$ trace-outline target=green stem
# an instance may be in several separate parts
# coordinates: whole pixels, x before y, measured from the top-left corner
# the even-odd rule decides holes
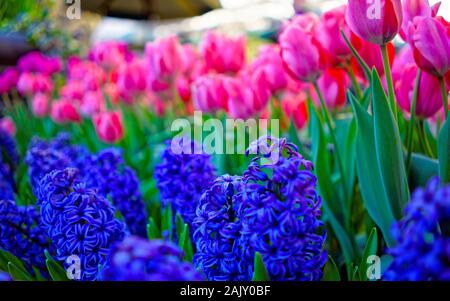
[[[411,107],[410,116],[410,120],[409,127],[407,133],[407,157],[406,164],[408,172],[409,174],[410,165],[412,150],[412,144],[414,133],[415,113],[416,109],[416,105],[418,93],[422,71],[420,68],[417,73],[414,89]]]
[[[357,96],[360,101],[363,99],[363,95],[361,87],[358,82],[353,69],[350,65],[347,68],[347,73],[348,73]]]
[[[383,59],[383,63],[385,74],[388,89],[390,105],[395,119],[398,119],[397,112],[396,100],[395,96],[393,83],[391,70],[388,53],[387,46],[387,44],[385,44],[381,46],[380,45]]]
[[[445,117],[447,119],[449,111],[448,98],[448,92],[447,92],[444,78],[441,76],[440,78],[439,76],[441,95],[442,93],[442,98],[444,107]]]
[[[435,158],[434,154],[429,143],[426,132],[425,133],[424,121],[425,120],[421,119],[419,121],[419,130],[420,138],[425,154],[431,158]]]
[[[335,151],[339,169],[341,176],[341,180],[343,187],[344,194],[344,198],[347,200],[349,197],[347,190],[347,186],[346,188],[347,183],[345,180],[345,172],[342,160],[342,158],[340,154],[336,137],[334,129],[333,121],[332,120],[329,112],[326,106],[318,85],[317,82],[314,82],[313,85],[320,101],[321,105],[323,111],[325,116],[325,120],[329,129],[330,135],[331,136]]]
[[[371,77],[370,73],[371,75],[370,69],[366,62],[364,60],[359,54],[353,46],[349,39],[346,35],[344,31],[341,29],[340,31],[347,45],[350,49],[352,53],[355,57],[362,68],[364,72],[365,76],[368,81],[370,81]]]

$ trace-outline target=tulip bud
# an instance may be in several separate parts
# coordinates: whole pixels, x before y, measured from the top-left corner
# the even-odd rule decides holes
[[[100,113],[94,116],[93,120],[96,131],[99,138],[103,141],[107,143],[114,143],[122,139],[124,134],[122,122],[122,117],[119,111],[113,112],[106,112]]]
[[[376,0],[372,1],[356,0],[349,0],[346,18],[347,23],[353,32],[362,39],[378,45],[384,45],[393,39],[399,32],[402,24],[403,16],[401,1],[399,0]]]
[[[308,109],[306,100],[307,98],[304,92],[294,94],[288,92],[283,96],[283,100],[281,102],[283,109],[284,113],[290,118],[294,121],[294,124],[297,129],[303,129],[307,123],[308,119]]]
[[[335,109],[341,107],[345,104],[346,98],[346,92],[348,88],[350,83],[346,72],[342,69],[330,69],[332,68],[326,70],[318,80],[317,82],[320,90],[324,99],[325,103],[328,108]],[[311,94],[316,104],[320,107],[320,102],[313,88]]]
[[[192,84],[192,96],[193,100],[194,108],[206,112],[213,112],[222,109],[226,109],[227,103],[227,93],[224,87],[223,81],[223,77],[220,75],[205,75],[197,78]]]
[[[415,61],[421,69],[434,75],[443,78],[450,69],[450,23],[440,17],[435,18],[429,17],[416,17],[409,27],[410,44],[413,48]]]
[[[37,117],[44,117],[48,114],[49,104],[49,98],[46,94],[38,93],[32,99],[32,110],[33,114]]]
[[[214,70],[220,73],[236,73],[244,66],[246,58],[245,51],[246,41],[244,37],[232,38],[209,30],[204,36],[200,45],[200,51],[205,60],[208,70]]]
[[[54,122],[62,124],[65,123],[73,122],[77,123],[81,121],[81,118],[79,113],[77,109],[72,102],[66,99],[61,99],[63,100],[58,100],[53,102],[51,106],[51,117]]]
[[[299,21],[293,22],[285,28],[280,36],[279,41],[281,49],[281,55],[287,69],[293,77],[299,80],[307,82],[314,82],[318,78],[325,67],[327,58],[325,51],[319,43],[315,35],[314,24],[302,24],[303,27],[296,25]],[[295,19],[298,20],[299,16]]]
[[[16,127],[14,121],[8,116],[7,116],[0,119],[0,129],[6,132],[11,136],[14,136],[16,132]]]
[[[409,41],[408,29],[411,22],[413,22],[413,19],[418,16],[429,17],[435,17],[437,14],[441,3],[439,2],[432,7],[430,7],[428,0],[404,0],[402,4],[403,8],[403,20],[400,35],[404,41]]]

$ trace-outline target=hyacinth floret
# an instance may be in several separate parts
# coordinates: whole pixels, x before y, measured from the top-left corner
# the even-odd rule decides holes
[[[215,180],[211,187],[206,190],[201,197],[198,203],[196,211],[196,217],[193,222],[193,228],[196,229],[193,235],[197,251],[193,259],[196,268],[204,272],[210,281],[251,281],[252,273],[253,256],[249,251],[248,241],[242,237],[241,232],[242,227],[238,209],[241,202],[243,187],[242,178],[238,176],[223,175]]]
[[[442,185],[439,179],[440,178],[436,177],[431,179],[425,187],[416,189],[412,195],[411,200],[404,209],[405,214],[404,218],[393,226],[393,234],[396,241],[396,245],[388,250],[388,253],[393,256],[394,260],[383,276],[383,280],[394,281],[450,281],[450,184]]]
[[[270,276],[271,280],[320,280],[322,276],[322,269],[327,259],[327,254],[323,247],[326,237],[324,223],[319,219],[321,215],[321,199],[317,192],[317,180],[313,173],[313,164],[302,157],[294,144],[288,142],[283,138],[279,139],[264,136],[251,145],[246,154],[257,153],[244,174],[245,186],[241,205],[242,229],[243,236],[247,238],[253,251],[261,254]]]
[[[119,149],[111,148],[106,149],[91,157],[91,161],[86,164],[89,166],[85,173],[84,179],[89,187],[94,187],[103,195],[111,199],[114,205],[121,213],[124,218],[129,230],[131,234],[140,235],[138,236],[146,237],[147,214],[145,205],[142,198],[139,186],[139,181],[134,171],[129,167],[125,165],[122,153]]]
[[[160,240],[149,240],[134,236],[128,236],[114,247],[110,260],[106,268],[102,271],[101,276],[102,280],[111,281],[198,281],[203,280],[202,276],[195,270],[191,264],[182,260],[184,253],[180,248],[171,242]]]
[[[181,143],[175,143],[167,142],[167,147],[163,153],[161,163],[155,167],[154,177],[161,196],[163,208],[171,204],[172,208],[181,215],[185,222],[191,225],[195,216],[196,206],[199,199],[203,192],[213,181],[215,177],[215,169],[211,162],[211,157],[201,151],[201,146],[192,140],[188,141],[183,139]]]
[[[28,149],[25,160],[29,167],[28,171],[29,173],[30,183],[35,194],[41,179],[47,174],[55,170],[61,170],[68,167],[78,168],[82,174],[87,167],[85,163],[91,155],[86,148],[79,146],[74,146],[70,144],[70,135],[66,133],[57,134],[59,135],[50,141],[45,141],[39,138],[33,138]]]
[[[94,190],[87,188],[85,184],[78,179],[79,170],[72,168],[67,168],[63,170],[55,170],[46,175],[41,181],[38,190],[38,203],[41,207],[42,224],[50,238],[56,251],[55,258],[64,262],[65,267],[70,266],[66,261],[69,256],[75,255],[79,256],[81,267],[81,280],[94,280],[98,277],[99,266],[104,266],[107,261],[109,252],[113,244],[123,239],[125,225],[114,217],[114,209],[108,200]]]
[[[0,248],[9,252],[23,261],[27,269],[33,273],[33,266],[44,272],[45,275],[46,268],[44,252],[49,246],[48,238],[43,227],[41,226],[39,213],[34,206],[17,206],[13,200],[5,200],[3,198],[0,202]]]

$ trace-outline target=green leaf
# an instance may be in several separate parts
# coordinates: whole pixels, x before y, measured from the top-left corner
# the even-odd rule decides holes
[[[44,252],[46,259],[46,265],[50,275],[53,281],[67,281],[69,280],[67,276],[67,274],[63,267],[57,262],[56,262],[46,249]]]
[[[186,224],[185,223],[183,232],[185,232],[184,236],[185,238],[184,246],[183,249],[185,253],[185,260],[192,262],[193,254],[193,248],[190,236],[189,226]]]
[[[378,167],[377,160],[374,136],[375,131],[374,126],[373,117],[366,112],[351,93],[349,93],[349,99],[353,108],[358,127],[357,142],[356,161],[357,173],[362,197],[365,206],[370,216],[380,228],[388,246],[392,246],[394,242],[391,232],[391,225],[395,220],[391,205],[384,189],[382,176]]]
[[[351,281],[361,281],[360,277],[359,276],[359,270],[358,266],[354,266],[352,274]]]
[[[151,217],[149,218],[149,222],[147,225],[147,231],[148,239],[154,239],[161,238],[161,235],[159,230],[153,218]]]
[[[255,253],[254,262],[254,269],[252,281],[270,281],[270,278],[262,258],[261,254],[258,252]]]
[[[337,197],[337,193],[333,190],[333,187],[338,187],[338,185],[333,185],[332,181],[332,177],[330,156],[328,150],[328,146],[318,113],[314,107],[310,104],[311,128],[313,162],[315,167],[315,171],[318,183],[320,194],[325,202],[327,203],[332,211],[334,216],[336,216],[341,223],[344,221],[344,215],[343,211],[345,206],[339,197]]]
[[[409,201],[409,191],[401,140],[398,127],[388,102],[387,98],[376,69],[372,70],[372,81],[371,85],[373,104],[374,130],[376,156],[383,186],[385,190],[389,200],[395,217],[401,218],[404,205]]]
[[[378,246],[378,240],[376,228],[374,227],[371,231],[365,247],[363,253],[361,260],[360,267],[359,271],[361,280],[368,280],[367,277],[367,270],[368,266],[367,259],[371,256],[376,254]]]
[[[442,183],[450,183],[450,118],[448,118],[444,124],[441,128],[438,140],[438,147],[439,169],[439,173]]]
[[[11,262],[9,262],[8,265],[8,272],[11,276],[13,280],[18,281],[31,281],[34,279],[33,278],[28,272],[21,269]]]
[[[173,233],[173,226],[172,228],[173,222],[173,216],[172,207],[170,203],[169,203],[165,209],[163,214],[162,219],[161,231],[164,238],[164,234],[167,232],[169,240],[172,240]]]
[[[432,159],[420,154],[413,153],[411,159],[411,166],[409,178],[410,179],[411,189],[413,190],[418,187],[423,187],[428,183],[429,179],[435,176],[439,175],[439,161]]]
[[[329,254],[328,256],[328,260],[324,268],[324,275],[322,280],[325,281],[339,281],[341,280],[338,267],[333,259]]]
[[[16,267],[26,272],[27,270],[24,265],[23,262],[14,255],[4,250],[0,249],[0,270],[2,270],[6,272],[8,271],[8,264],[9,262],[13,263]]]
[[[176,224],[176,229],[177,237],[180,238],[182,233],[183,232],[185,223],[183,219],[179,213],[177,213],[176,216],[175,220]]]

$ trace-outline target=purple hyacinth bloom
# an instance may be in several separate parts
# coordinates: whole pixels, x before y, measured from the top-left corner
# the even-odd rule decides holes
[[[0,282],[5,281],[12,281],[12,279],[10,275],[8,273],[0,271]]]
[[[435,177],[429,181],[426,187],[416,189],[412,195],[411,199],[404,210],[405,214],[404,218],[393,226],[393,233],[397,243],[394,247],[388,250],[388,253],[394,257],[393,262],[383,276],[383,280],[394,281],[450,281],[450,184],[444,185],[440,184],[439,178]]]
[[[48,142],[38,138],[33,138],[28,149],[25,160],[29,168],[29,177],[33,192],[36,193],[36,191],[41,179],[47,174],[55,170],[61,170],[70,167],[78,168],[82,174],[86,167],[85,161],[90,157],[90,154],[86,148],[79,146],[72,146],[70,143],[70,136],[65,133],[61,133],[55,138]]]
[[[98,189],[99,192],[106,197],[111,198],[114,205],[121,213],[125,220],[131,234],[138,235],[142,237],[146,237],[147,214],[145,205],[142,198],[139,185],[139,181],[135,173],[130,167],[126,166],[122,156],[122,152],[118,149],[111,148],[102,151],[95,156],[92,156],[90,161],[86,163],[89,167],[86,171],[84,177],[86,184],[90,187]]]
[[[196,211],[196,217],[193,222],[193,228],[196,229],[193,235],[197,251],[193,259],[195,266],[206,274],[209,281],[249,281],[252,277],[252,271],[253,257],[249,249],[248,241],[241,234],[242,227],[238,209],[242,201],[242,197],[243,185],[241,177],[225,175],[216,179],[210,188],[205,191],[199,200]]]
[[[162,156],[162,162],[155,167],[154,175],[161,197],[163,208],[171,204],[174,211],[179,213],[187,224],[191,225],[195,215],[197,203],[204,190],[214,181],[215,170],[211,162],[210,156],[206,154],[197,154],[193,152],[200,147],[196,142],[190,140],[187,144],[183,139],[183,144],[176,145],[169,142]]]
[[[114,217],[114,209],[106,198],[100,195],[94,190],[86,188],[85,184],[78,179],[78,169],[68,168],[63,170],[56,170],[48,174],[41,180],[37,193],[38,203],[41,207],[42,224],[50,238],[56,251],[55,258],[64,262],[65,267],[71,266],[66,261],[70,256],[75,255],[79,257],[81,266],[81,280],[94,280],[98,277],[99,266],[103,266],[107,261],[108,255],[113,244],[123,239],[125,225]]]
[[[107,266],[101,273],[101,279],[108,281],[198,281],[202,280],[201,275],[195,270],[191,264],[182,260],[184,252],[173,243],[161,240],[148,240],[135,236],[128,236],[120,243],[115,246]]]
[[[327,259],[327,254],[323,247],[326,237],[324,223],[319,219],[321,215],[321,199],[317,193],[317,181],[312,171],[313,165],[299,154],[295,145],[288,142],[284,139],[277,139],[269,137],[261,137],[249,150],[256,150],[257,156],[253,159],[244,175],[245,185],[240,214],[243,226],[242,233],[249,241],[252,251],[260,253],[272,280],[320,280],[322,276],[322,269]],[[268,164],[261,164],[260,160],[271,157],[276,151],[280,157]],[[265,151],[270,149],[270,153]]]
[[[13,138],[8,133],[1,129],[0,130],[0,191],[5,189],[5,185],[10,187],[14,192],[15,188],[14,173],[19,161],[19,155],[17,151],[16,144]],[[11,198],[5,197],[3,197],[9,199]]]
[[[46,269],[44,250],[49,247],[48,238],[43,228],[40,224],[40,217],[38,212],[34,206],[16,206],[15,202],[11,200],[0,200],[0,248],[5,250],[11,253],[23,261],[28,270],[33,273],[32,265],[45,273]]]

